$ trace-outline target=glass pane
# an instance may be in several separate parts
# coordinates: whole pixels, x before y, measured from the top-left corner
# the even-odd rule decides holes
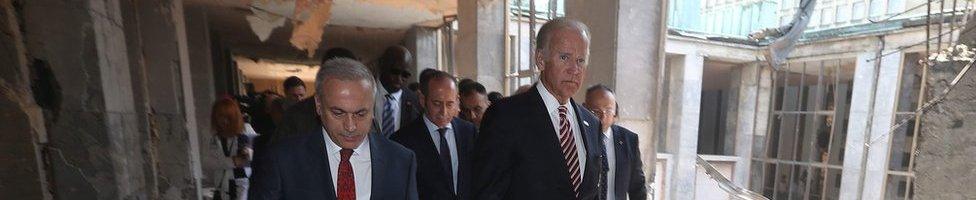
[[[779,164],[777,168],[776,174],[776,178],[775,195],[772,199],[788,199],[790,184],[789,178],[792,173],[792,169],[793,169],[792,165],[784,164]]]
[[[897,109],[900,112],[913,112],[917,107],[917,101],[919,90],[921,87],[921,70],[919,64],[912,61],[918,60],[919,54],[906,54],[905,66],[902,69],[902,73],[899,90],[899,95]]]
[[[842,173],[842,170],[834,169],[828,169],[825,183],[823,199],[830,200],[834,200],[838,199],[840,190]]]
[[[783,115],[773,115],[774,119],[772,121],[772,125],[770,130],[768,141],[767,139],[768,148],[766,148],[766,154],[767,158],[778,158],[779,153],[778,149],[779,145],[780,133],[783,132],[782,125]]]
[[[777,177],[775,172],[777,168],[775,164],[765,164],[764,174],[764,178],[762,188],[763,188],[762,192],[765,197],[770,197],[770,198],[774,197],[774,189],[776,177]]]
[[[829,119],[833,118],[829,115],[814,115],[811,126],[816,127],[812,133],[815,134],[814,140],[813,151],[812,150],[813,157],[810,161],[818,162],[822,162],[826,160],[831,137],[831,133],[833,129],[832,124]]]
[[[779,136],[777,158],[784,160],[794,160],[794,156],[796,147],[795,142],[797,136],[796,131],[797,122],[799,115],[789,114],[781,115],[782,119],[782,122]]]
[[[838,115],[833,118],[827,118],[828,123],[832,124],[835,123],[839,123],[839,125],[833,127],[834,133],[830,140],[829,148],[827,157],[828,161],[827,163],[831,165],[835,165],[839,166],[843,165],[844,153],[846,144],[847,128],[848,122],[847,115],[845,114],[843,115]]]
[[[907,179],[903,176],[889,175],[886,181],[884,199],[903,199],[907,194],[908,189],[907,184]]]
[[[764,164],[762,162],[754,160],[750,166],[750,177],[756,177],[750,179],[749,186],[748,188],[752,191],[761,192],[763,180],[757,177],[762,177],[763,173],[764,173],[763,168]]]
[[[895,130],[892,134],[889,158],[889,169],[893,171],[908,171],[909,161],[911,157],[911,151],[914,134],[914,128],[915,124],[914,115],[910,114],[901,114],[896,117],[896,123],[908,118],[909,122]]]
[[[808,199],[823,199],[822,193],[823,191],[825,180],[827,179],[826,174],[827,168],[813,168],[812,172],[812,176],[810,178],[810,182],[809,190],[806,192]]]
[[[808,167],[800,166],[793,165],[791,168],[792,172],[790,181],[790,185],[789,194],[787,199],[803,199],[803,195],[806,188],[806,181],[808,173]]]

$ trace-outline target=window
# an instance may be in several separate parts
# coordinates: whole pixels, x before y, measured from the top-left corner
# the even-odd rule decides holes
[[[871,17],[876,17],[880,16],[885,13],[884,12],[884,1],[882,0],[870,0],[870,8],[869,13]]]
[[[764,138],[760,138],[753,156],[753,163],[752,176],[759,178],[751,186],[754,191],[761,191],[763,195],[772,199],[836,199],[839,195],[841,174],[843,170],[843,154],[846,138],[849,105],[851,100],[851,86],[853,82],[854,60],[829,60],[787,64],[784,70],[774,72],[772,108],[769,131]]]
[[[843,4],[843,5],[838,6],[835,11],[837,12],[835,14],[837,23],[842,23],[846,22],[850,20],[850,12],[846,12],[851,9],[847,4]]]
[[[864,19],[865,15],[864,1],[858,1],[854,3],[853,2],[852,11],[853,21],[854,20],[860,20]]]
[[[834,23],[835,17],[834,7],[829,7],[822,10],[821,19],[821,24],[824,25],[829,25],[833,23]]]
[[[912,199],[912,192],[914,177],[914,172],[915,158],[912,154],[916,149],[918,131],[921,125],[917,124],[915,111],[919,106],[918,102],[919,94],[923,89],[921,85],[922,70],[918,63],[913,61],[921,59],[921,55],[917,53],[912,54],[906,54],[905,61],[905,66],[903,66],[902,73],[897,101],[897,110],[895,124],[904,120],[908,120],[908,123],[898,128],[892,133],[890,143],[888,175],[885,188],[884,199]]]

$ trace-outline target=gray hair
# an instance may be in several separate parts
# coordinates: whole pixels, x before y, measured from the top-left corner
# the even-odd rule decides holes
[[[570,28],[570,29],[578,31],[581,36],[589,43],[590,41],[590,37],[588,27],[583,23],[576,20],[571,19],[563,17],[559,17],[551,20],[544,24],[540,29],[537,35],[537,39],[536,50],[542,52],[547,52],[549,48],[551,37],[554,31],[565,28]]]
[[[347,58],[335,58],[325,62],[321,65],[316,77],[315,84],[317,96],[324,94],[324,84],[329,79],[336,79],[346,81],[356,81],[365,80],[369,82],[371,88],[375,89],[375,79],[362,62]]]

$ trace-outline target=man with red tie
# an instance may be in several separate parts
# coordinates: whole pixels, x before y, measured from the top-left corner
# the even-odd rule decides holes
[[[485,115],[476,141],[473,174],[473,196],[477,199],[599,199],[602,187],[600,183],[604,175],[603,165],[604,153],[599,135],[601,125],[597,118],[571,99],[581,86],[586,73],[590,37],[586,26],[580,22],[563,18],[556,18],[543,25],[537,37],[538,44],[535,50],[535,64],[541,71],[540,80],[526,92],[503,99],[491,105]]]
[[[335,199],[340,200],[399,199],[418,200],[416,184],[416,165],[415,156],[413,152],[372,130],[375,79],[359,61],[343,58],[326,61],[317,74],[316,81],[315,109],[320,117],[322,127],[308,133],[282,134],[268,145],[266,152],[256,156],[249,194],[249,199]]]

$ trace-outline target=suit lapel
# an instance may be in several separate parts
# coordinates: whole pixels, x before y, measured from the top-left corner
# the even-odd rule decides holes
[[[458,196],[464,195],[460,193],[462,188],[466,188],[466,184],[468,184],[463,177],[467,177],[468,175],[465,169],[469,168],[467,160],[469,159],[468,154],[470,149],[473,144],[471,138],[473,133],[465,132],[469,129],[462,129],[456,121],[460,119],[456,119],[452,120],[452,124],[455,129],[454,131],[455,135],[455,141],[457,149],[458,159],[458,173],[456,178],[458,182],[457,185]]]
[[[604,178],[604,174],[597,170],[602,168],[601,160],[605,159],[603,145],[600,146],[599,131],[593,129],[600,125],[593,122],[588,121],[582,116],[584,115],[579,108],[580,106],[571,98],[570,102],[573,107],[581,134],[584,141],[584,147],[587,153],[587,161],[586,166],[583,170],[584,176],[583,185],[592,185],[598,187],[581,187],[580,194],[596,194],[588,191],[600,187],[593,183],[594,181],[599,182],[599,180]]]
[[[325,166],[317,168],[312,172],[319,174],[314,174],[311,176],[317,176],[322,178],[317,180],[323,180],[324,184],[327,187],[323,189],[324,197],[332,197],[332,198],[336,197],[334,186],[332,182],[331,172],[331,168],[329,160],[329,155],[327,149],[325,145],[325,140],[330,138],[325,136],[320,128],[314,132],[323,139],[307,141],[312,144],[307,146],[311,149],[307,151],[312,153],[311,157],[316,158],[313,162],[318,162],[318,165],[312,165],[315,166]]]
[[[383,187],[390,184],[383,184],[390,181],[387,180],[390,167],[387,164],[386,160],[381,158],[387,158],[387,153],[385,147],[386,144],[380,144],[380,140],[372,135],[369,137],[370,149],[371,179],[371,199],[389,199],[394,198],[384,196],[389,189]]]
[[[615,170],[614,179],[616,188],[615,194],[619,194],[621,192],[625,192],[628,185],[626,180],[630,173],[629,169],[631,156],[627,149],[630,149],[625,141],[625,136],[623,132],[619,130],[616,126],[612,126],[613,133],[612,133],[614,145],[615,163]]]

